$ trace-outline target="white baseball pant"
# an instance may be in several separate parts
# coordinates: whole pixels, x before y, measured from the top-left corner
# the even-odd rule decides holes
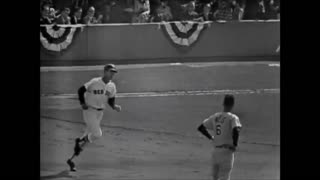
[[[213,180],[230,180],[230,177],[233,166],[234,160],[234,152],[231,151],[231,150],[224,148],[215,148],[212,153],[212,172]]]
[[[88,138],[89,142],[92,142],[102,136],[102,131],[100,127],[100,123],[102,119],[103,115],[103,110],[99,111],[95,109],[90,108],[86,110],[83,110],[83,118],[86,125],[86,127],[84,135],[81,137],[86,137],[84,136],[88,135]]]

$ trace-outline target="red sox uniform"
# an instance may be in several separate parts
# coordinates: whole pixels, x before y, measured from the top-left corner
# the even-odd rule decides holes
[[[101,77],[96,77],[98,78],[94,78],[88,82],[83,86],[85,86],[87,90],[85,93],[85,101],[88,107],[90,107],[86,110],[83,110],[83,117],[86,124],[86,129],[84,134],[83,137],[87,135],[88,135],[88,139],[91,143],[93,140],[93,138],[98,138],[102,136],[102,132],[100,127],[100,123],[102,119],[103,115],[103,111],[105,108],[105,104],[109,98],[115,97],[116,93],[116,88],[115,84],[111,81],[107,82],[109,83],[104,83]]]
[[[102,119],[103,115],[103,110],[105,109],[105,105],[107,102],[114,111],[120,112],[122,107],[116,104],[115,105],[116,85],[111,81],[114,75],[117,71],[114,64],[108,64],[104,66],[104,73],[102,77],[93,78],[78,89],[78,95],[80,103],[82,107],[83,113],[83,118],[85,122],[86,126],[84,135],[80,138],[76,138],[75,141],[74,152],[71,158],[66,161],[70,168],[70,171],[76,171],[75,165],[76,164],[72,161],[74,157],[79,156],[81,152],[87,143],[92,142],[102,136],[102,132],[100,127],[100,123]]]
[[[203,125],[208,129],[213,130],[214,134],[214,139],[213,141],[214,149],[212,153],[212,174],[214,180],[230,180],[230,176],[234,161],[234,152],[227,148],[225,148],[225,145],[233,146],[232,132],[234,127],[241,127],[239,119],[236,115],[229,112],[218,112],[208,118],[204,120]]]

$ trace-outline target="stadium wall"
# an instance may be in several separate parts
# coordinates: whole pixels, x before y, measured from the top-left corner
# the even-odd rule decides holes
[[[240,59],[256,59],[259,57],[266,57],[279,60],[276,50],[280,44],[280,21],[245,21],[243,22],[211,23],[210,26],[201,33],[197,41],[189,49],[181,51],[166,35],[164,31],[161,29],[159,24],[115,24],[88,26],[84,27],[83,31],[78,33],[74,36],[72,44],[65,50],[59,53],[49,53],[40,48],[40,58],[42,66],[50,65],[91,64],[101,64],[111,62],[118,64],[149,62],[176,62],[204,60],[207,61],[218,61],[228,58],[233,60]]]

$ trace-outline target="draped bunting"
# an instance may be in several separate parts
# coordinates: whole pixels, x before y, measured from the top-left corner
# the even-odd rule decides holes
[[[63,25],[59,26],[55,25],[49,25],[45,26],[40,26],[40,43],[42,47],[49,51],[54,52],[61,52],[62,50],[66,50],[68,47],[72,42],[75,33],[79,31],[79,29],[83,28],[83,26],[81,25]]]
[[[182,47],[189,47],[195,43],[198,39],[203,30],[207,28],[209,26],[208,23],[204,22],[196,22],[189,21],[185,22],[176,22],[162,23],[162,28],[164,32],[170,39],[174,44],[179,46]]]
[[[180,22],[164,22],[159,24],[159,26],[165,34],[179,51],[187,52],[197,42],[203,31],[209,26],[210,26],[210,22],[196,22],[190,21]],[[54,55],[60,54],[62,52],[67,50],[73,42],[74,36],[87,25],[40,25],[40,48],[45,50],[48,53]]]

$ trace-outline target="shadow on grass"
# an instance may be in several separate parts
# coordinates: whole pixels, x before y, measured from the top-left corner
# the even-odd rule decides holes
[[[47,180],[59,178],[72,178],[76,177],[74,175],[70,175],[70,171],[69,170],[66,170],[62,171],[56,174],[43,176],[40,177],[41,180]]]

